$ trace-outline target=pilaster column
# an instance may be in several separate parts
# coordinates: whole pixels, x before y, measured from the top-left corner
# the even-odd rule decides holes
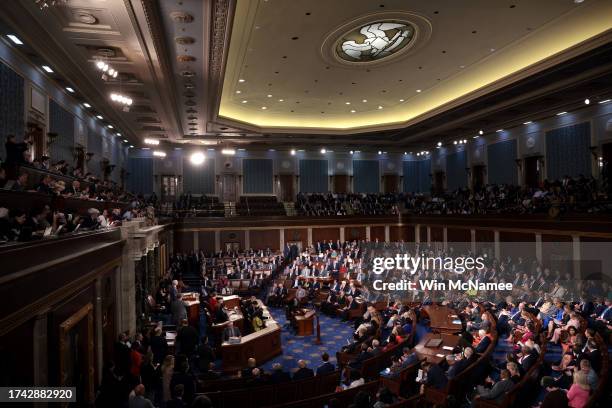
[[[385,242],[388,243],[390,242],[390,229],[389,225],[385,225],[384,230]]]
[[[476,252],[476,230],[474,229],[470,229],[470,236],[471,250],[474,255]]]
[[[498,230],[495,230],[494,233],[494,254],[495,258],[499,260],[501,256],[500,239],[500,234]]]
[[[104,357],[103,352],[104,341],[103,334],[102,311],[103,306],[102,291],[102,282],[100,278],[97,278],[95,282],[95,294],[94,317],[94,322],[96,342],[96,347],[95,351],[96,355],[96,360],[99,364],[96,365],[97,373],[96,372],[97,385],[102,381]]]
[[[542,260],[542,252],[543,248],[542,241],[542,236],[540,233],[536,233],[535,236],[535,248],[536,258],[540,263]]]
[[[199,235],[197,231],[194,231],[193,234],[193,247],[194,251],[198,251],[199,249]]]
[[[448,230],[446,226],[444,226],[443,229],[443,247],[444,251],[447,251],[448,247]]]
[[[33,386],[49,386],[48,371],[48,324],[47,311],[43,312],[35,317],[32,333],[33,345],[32,355],[33,365]],[[37,408],[48,407],[47,402],[39,402],[33,405]]]
[[[420,228],[421,228],[420,224],[416,224],[414,228],[415,236],[415,243],[420,243]]]
[[[308,228],[307,231],[307,244],[308,246],[312,246],[313,245],[312,228]]]
[[[431,227],[429,226],[427,226],[427,244],[430,245],[431,245]]]
[[[345,227],[340,227],[339,231],[340,237],[340,242],[345,242]]]
[[[248,229],[246,229],[244,234],[245,238],[245,249],[249,249],[251,248],[250,243],[250,230]]]
[[[219,252],[221,250],[221,246],[220,231],[218,230],[216,230],[214,234],[215,246],[215,252]]]
[[[283,228],[282,227],[279,231],[279,243],[281,252],[283,251],[285,244],[285,229]]]
[[[370,226],[366,226],[366,240],[370,241],[371,239],[371,230]]]
[[[580,237],[577,235],[572,235],[572,248],[573,268],[574,272],[573,276],[574,280],[578,280],[582,278],[581,267],[581,258]]]

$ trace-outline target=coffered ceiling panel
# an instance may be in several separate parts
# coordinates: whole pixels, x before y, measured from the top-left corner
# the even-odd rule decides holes
[[[221,120],[265,132],[346,133],[388,129],[406,126],[477,97],[576,55],[572,50],[612,29],[612,2],[607,0],[587,0],[579,4],[571,0],[467,0],[461,1],[441,0],[419,1],[393,0],[384,1],[360,0],[236,0],[221,99],[218,114]]]

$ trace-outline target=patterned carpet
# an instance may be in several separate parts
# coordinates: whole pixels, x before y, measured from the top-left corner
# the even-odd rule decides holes
[[[268,309],[275,319],[282,327],[281,337],[283,354],[282,354],[262,365],[266,371],[271,370],[272,365],[277,362],[282,364],[285,370],[294,371],[297,367],[297,362],[300,358],[306,360],[308,366],[314,370],[321,364],[321,354],[326,351],[330,356],[330,361],[335,364],[336,360],[336,353],[347,341],[352,339],[353,329],[352,323],[347,322],[343,322],[338,318],[332,318],[320,313],[321,340],[323,344],[315,346],[316,335],[301,337],[296,336],[290,328],[285,317],[285,311],[281,308],[275,308],[269,307]],[[316,319],[315,321],[315,334],[316,332]]]

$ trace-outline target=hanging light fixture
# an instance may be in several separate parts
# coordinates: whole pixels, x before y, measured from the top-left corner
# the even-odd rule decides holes
[[[106,81],[110,78],[117,78],[118,74],[118,71],[109,65],[109,64],[102,60],[98,60],[96,63],[96,68],[102,72],[101,78],[105,81]]]

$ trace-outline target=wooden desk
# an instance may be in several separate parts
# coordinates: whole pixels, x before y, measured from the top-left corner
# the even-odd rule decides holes
[[[431,328],[442,333],[459,333],[462,329],[462,323],[454,323],[461,320],[454,310],[446,306],[432,305],[428,305],[423,307],[423,308],[429,317]]]
[[[438,364],[447,358],[445,357],[452,354],[452,350],[456,347],[459,341],[459,336],[453,335],[429,333],[418,343],[414,349],[420,359],[425,359],[432,363]],[[442,339],[442,343],[437,347],[426,347],[427,342],[432,339]],[[446,350],[445,347],[451,348]]]
[[[200,308],[199,294],[195,292],[184,292],[182,299],[186,307],[189,325],[195,327],[199,327],[199,306]]]
[[[308,336],[312,335],[314,331],[313,328],[313,324],[314,320],[315,312],[314,310],[306,310],[303,315],[296,315],[295,318],[297,326],[297,336]]]
[[[225,306],[228,309],[233,309],[236,307],[240,308],[240,297],[236,295],[232,295],[230,296],[222,296]]]
[[[249,358],[255,358],[259,366],[268,360],[282,353],[281,334],[281,327],[272,317],[263,303],[259,299],[258,301],[263,310],[263,314],[265,318],[266,327],[261,330],[242,337],[240,343],[232,344],[225,342],[221,344],[221,352],[224,372],[234,372],[246,367]]]

